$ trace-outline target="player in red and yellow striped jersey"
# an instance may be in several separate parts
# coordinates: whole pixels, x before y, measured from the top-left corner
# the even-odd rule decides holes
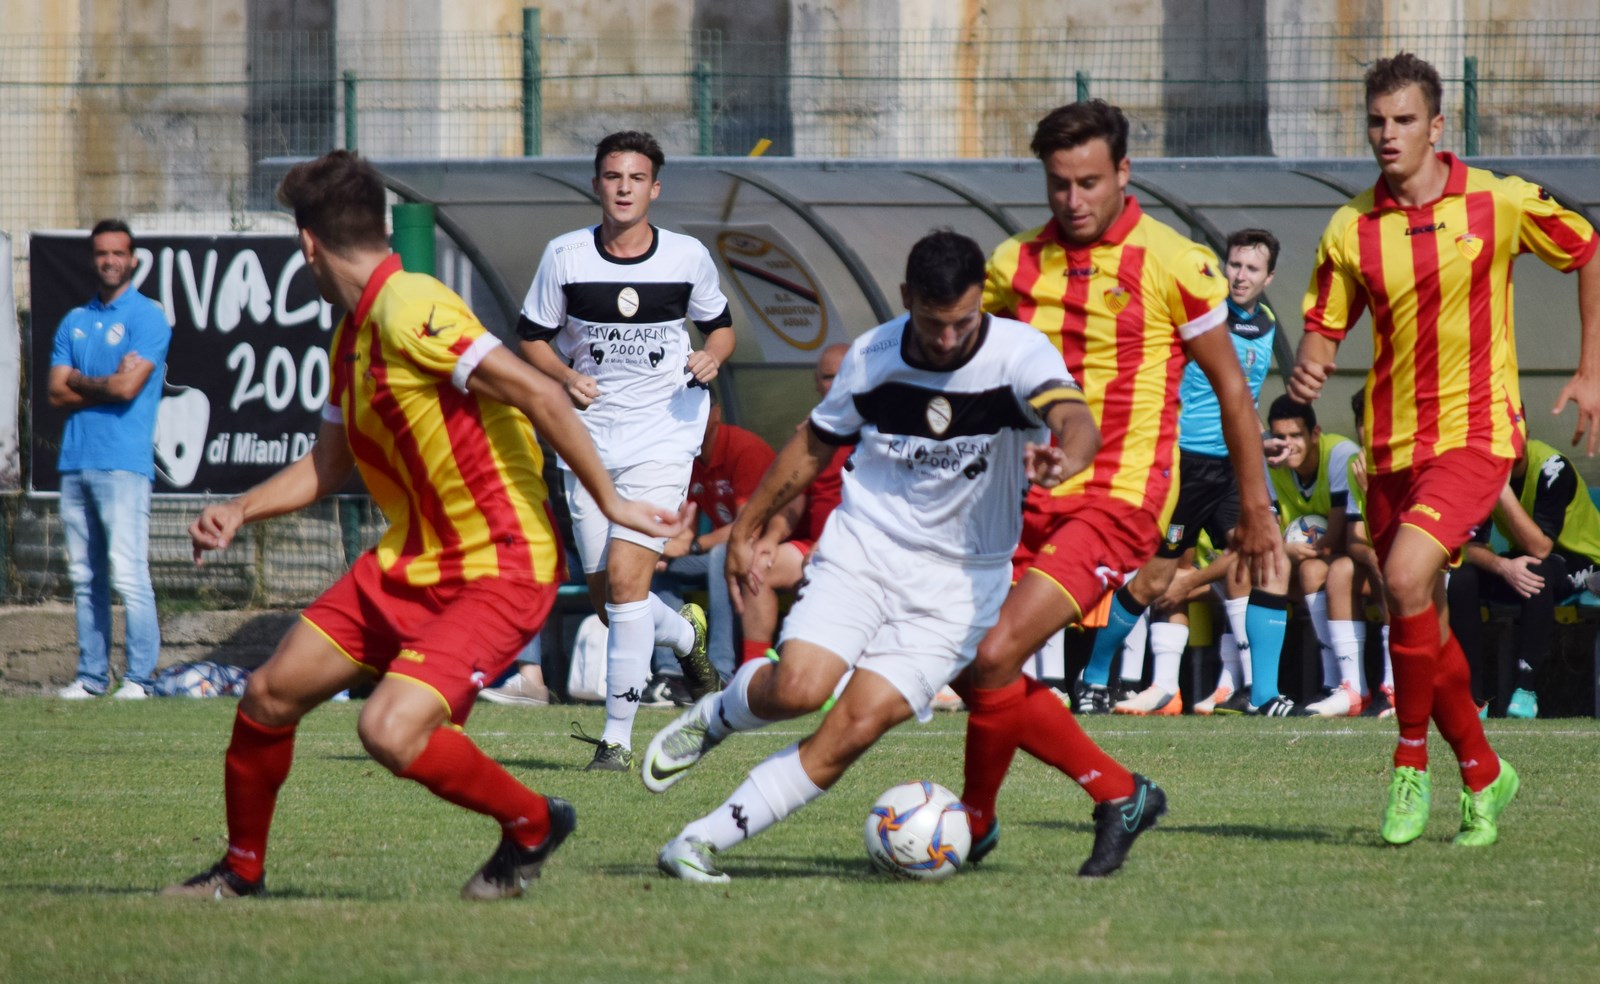
[[[572,805],[535,794],[481,752],[461,731],[479,689],[505,668],[539,628],[553,601],[562,561],[549,514],[534,426],[561,454],[612,520],[654,535],[673,535],[686,525],[684,518],[618,496],[564,390],[520,360],[486,332],[462,300],[433,278],[405,273],[385,241],[385,188],[375,169],[352,153],[336,152],[291,169],[279,190],[279,199],[294,210],[303,253],[324,298],[348,311],[334,336],[332,393],[314,450],[232,501],[207,507],[191,528],[197,563],[205,550],[225,548],[243,524],[293,511],[341,488],[355,466],[391,524],[379,545],[303,613],[267,663],[254,672],[240,704],[224,765],[229,851],[216,865],[166,893],[221,899],[261,893],[267,837],[279,789],[290,768],[298,719],[338,692],[376,676],[378,682],[361,713],[357,729],[368,752],[394,774],[417,782],[445,800],[493,818],[502,826],[501,845],[461,892],[468,899],[516,897],[577,823]]]
[[[1126,155],[1127,121],[1119,109],[1098,100],[1060,107],[1040,121],[1031,146],[1043,165],[1052,221],[1003,243],[990,258],[984,308],[1031,323],[1048,336],[1083,389],[1103,439],[1090,468],[1046,493],[1030,495],[1014,586],[957,689],[970,709],[963,799],[972,815],[976,861],[994,848],[998,835],[994,801],[1017,747],[1068,773],[1095,799],[1096,839],[1093,853],[1079,874],[1104,876],[1119,867],[1134,837],[1164,811],[1165,796],[1152,782],[1132,775],[1089,740],[1051,689],[1021,676],[1022,663],[1049,637],[1093,608],[1107,590],[1118,587],[1157,550],[1176,493],[1178,392],[1187,353],[1204,368],[1220,397],[1226,438],[1239,472],[1243,510],[1237,533],[1242,550],[1262,572],[1282,561],[1281,545],[1268,506],[1255,407],[1225,325],[1227,289],[1213,254],[1151,218],[1125,193],[1130,171]]]
[[[1380,559],[1391,616],[1391,647],[1399,737],[1382,836],[1392,844],[1406,844],[1423,833],[1431,798],[1426,742],[1430,716],[1459,759],[1464,786],[1460,846],[1487,846],[1497,838],[1497,817],[1518,790],[1516,772],[1496,756],[1485,737],[1471,696],[1468,665],[1446,619],[1442,569],[1492,509],[1524,439],[1513,332],[1511,270],[1515,256],[1528,251],[1563,271],[1578,270],[1582,345],[1579,371],[1561,393],[1556,412],[1571,398],[1579,403],[1579,436],[1588,429],[1591,454],[1600,443],[1600,266],[1593,260],[1599,241],[1590,225],[1534,185],[1471,168],[1434,148],[1443,132],[1440,79],[1433,67],[1408,52],[1377,62],[1366,76],[1367,136],[1382,173],[1376,185],[1334,213],[1319,246],[1317,264],[1303,304],[1307,324],[1288,392],[1306,403],[1320,395],[1341,339],[1364,309],[1372,314],[1376,349],[1363,417],[1368,467],[1367,522]]]

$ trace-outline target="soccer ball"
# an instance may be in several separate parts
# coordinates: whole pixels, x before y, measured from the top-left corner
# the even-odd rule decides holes
[[[926,781],[907,783],[891,788],[879,797],[871,809],[865,823],[864,837],[867,853],[875,869],[901,877],[923,880],[941,880],[962,868],[971,845],[971,835],[968,814],[956,795],[941,785]]]
[[[1303,515],[1292,521],[1284,532],[1284,543],[1314,545],[1327,533],[1328,521],[1324,515]]]

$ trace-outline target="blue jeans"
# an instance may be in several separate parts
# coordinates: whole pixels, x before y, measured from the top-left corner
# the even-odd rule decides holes
[[[76,678],[92,690],[104,690],[109,684],[109,647],[112,631],[110,589],[114,587],[125,605],[127,668],[124,680],[150,687],[160,647],[159,626],[148,564],[148,548],[152,485],[150,478],[133,472],[87,470],[62,474],[60,508],[66,535],[70,577],[73,583],[79,658]]]
[[[652,584],[652,590],[674,609],[681,604],[681,595],[704,589],[708,592],[708,658],[724,680],[730,679],[736,667],[733,625],[738,617],[733,611],[723,571],[725,567],[727,544],[719,544],[705,555],[676,557],[668,562],[666,571],[657,574]],[[668,650],[666,664],[676,666],[676,660]],[[658,651],[657,664],[663,662]]]

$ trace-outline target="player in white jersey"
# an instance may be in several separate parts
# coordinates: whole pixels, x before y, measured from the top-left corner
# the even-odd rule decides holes
[[[815,734],[758,764],[723,806],[688,826],[661,851],[657,865],[670,876],[703,883],[729,880],[714,865],[714,854],[755,835],[822,794],[886,731],[914,715],[926,721],[933,696],[973,659],[978,642],[996,619],[1010,580],[1010,559],[1021,531],[1021,502],[1028,480],[1053,486],[1090,464],[1100,438],[1081,391],[1043,335],[1029,326],[982,312],[985,255],[974,241],[947,230],[925,236],[911,251],[901,296],[910,314],[872,329],[853,342],[828,394],[780,454],[736,522],[729,540],[728,577],[751,586],[754,536],[776,510],[804,489],[844,443],[858,445],[843,479],[843,495],[807,563],[799,596],[784,625],[779,661],[756,660],[741,667],[725,691],[704,698],[651,741],[641,770],[647,787],[662,792],[728,734],[811,713],[824,704],[848,669],[856,670]],[[1043,442],[1049,429],[1059,446]]]
[[[604,137],[597,146],[593,187],[602,207],[602,223],[555,238],[545,249],[517,325],[524,357],[565,386],[615,483],[629,497],[676,509],[684,502],[694,456],[698,453],[709,409],[709,385],[734,349],[735,337],[715,265],[705,247],[693,238],[658,229],[648,222],[649,205],[659,194],[664,153],[651,135],[627,130]],[[608,522],[584,488],[564,470],[567,498],[578,550],[594,607],[608,623],[606,725],[588,769],[624,771],[632,767],[631,732],[656,645],[667,645],[678,653],[690,692],[698,698],[716,687],[717,677],[707,658],[705,612],[691,603],[675,613],[648,589],[665,542]],[[706,336],[702,349],[692,349],[689,321]]]

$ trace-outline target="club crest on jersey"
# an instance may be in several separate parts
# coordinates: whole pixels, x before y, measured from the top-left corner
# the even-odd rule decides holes
[[[123,338],[125,334],[125,324],[118,322],[112,324],[107,331],[106,336],[106,340],[107,344],[114,345],[120,342]]]
[[[623,317],[633,317],[639,309],[639,297],[635,289],[630,286],[622,289],[619,293],[617,299],[618,310]]]
[[[1467,260],[1475,260],[1480,254],[1485,246],[1483,240],[1470,232],[1465,232],[1454,239],[1458,249]]]
[[[926,407],[925,416],[931,432],[936,436],[941,436],[948,430],[953,418],[952,404],[942,395],[933,397]]]
[[[1120,314],[1127,306],[1131,299],[1131,294],[1120,285],[1106,290],[1103,295],[1106,304],[1112,314]]]

